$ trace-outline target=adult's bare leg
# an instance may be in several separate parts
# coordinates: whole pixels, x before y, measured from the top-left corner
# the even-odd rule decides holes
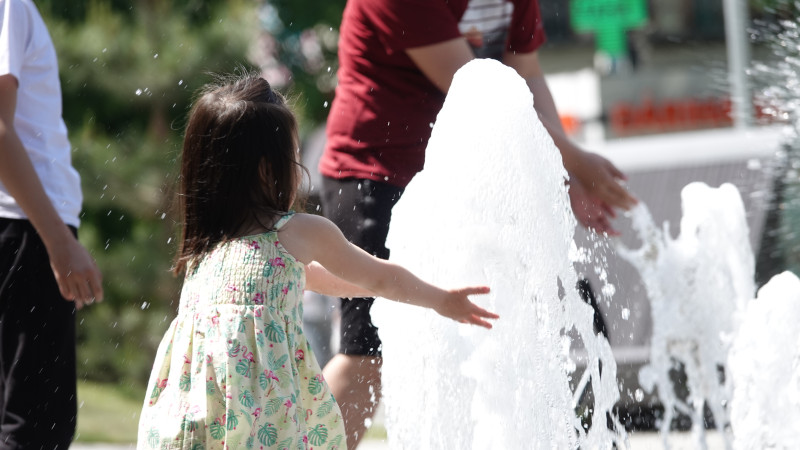
[[[342,411],[347,437],[347,449],[355,450],[367,430],[367,420],[373,417],[381,397],[381,376],[382,358],[375,356],[347,355],[339,353],[332,358],[323,370],[323,374]]]

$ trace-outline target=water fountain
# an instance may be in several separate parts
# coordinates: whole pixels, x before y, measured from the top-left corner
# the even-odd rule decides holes
[[[475,299],[501,315],[491,332],[449,322],[433,313],[388,302],[376,302],[374,317],[384,339],[384,389],[389,442],[393,448],[507,449],[512,448],[626,448],[626,433],[610,412],[620,395],[616,383],[616,365],[607,341],[592,329],[593,309],[578,296],[573,260],[578,255],[573,240],[576,223],[570,212],[561,157],[531,107],[532,97],[525,83],[512,69],[492,60],[476,60],[463,67],[456,75],[433,132],[427,151],[426,170],[417,176],[395,208],[389,242],[393,259],[441,285],[488,284],[494,290],[487,297]],[[586,367],[579,380],[570,380],[575,364],[570,358],[571,334],[579,336],[587,352]],[[574,411],[587,388],[592,390],[593,402],[584,421]]]
[[[592,329],[593,311],[574,290],[577,280],[573,264],[587,257],[574,243],[575,222],[569,211],[560,155],[535,115],[526,85],[512,70],[490,60],[476,60],[459,70],[432,134],[425,170],[414,180],[395,209],[389,243],[394,259],[434,282],[447,286],[489,284],[493,293],[477,301],[502,315],[491,332],[452,323],[432,313],[389,302],[377,302],[373,314],[384,338],[384,392],[388,436],[391,448],[628,448],[626,433],[611,411],[620,397],[614,357],[607,341]],[[619,247],[618,252],[639,269],[653,306],[653,344],[649,363],[640,373],[641,386],[657,392],[666,412],[660,425],[666,448],[672,416],[677,412],[692,417],[697,448],[705,448],[703,408],[709,407],[727,448],[746,448],[776,442],[776,448],[789,448],[797,429],[796,411],[800,410],[798,345],[791,344],[795,357],[783,355],[776,376],[766,377],[747,362],[769,357],[778,340],[798,342],[798,332],[782,332],[769,322],[771,317],[791,318],[799,301],[785,292],[798,292],[797,279],[789,273],[776,278],[755,299],[754,260],[749,244],[743,204],[735,187],[726,184],[716,188],[693,182],[682,191],[683,217],[679,238],[671,238],[668,225],[658,228],[643,205],[628,214],[643,243],[637,251]],[[749,425],[752,399],[763,394],[776,388],[785,398],[756,423],[769,427],[769,438]],[[686,373],[688,397],[677,394],[668,373],[678,366]],[[585,350],[585,370],[579,372],[570,353],[577,339]],[[593,398],[583,419],[575,412],[589,390]]]
[[[641,204],[627,214],[643,244],[636,252],[619,245],[618,253],[640,271],[649,296],[653,321],[650,362],[638,372],[640,384],[647,392],[655,390],[666,411],[659,426],[666,447],[673,416],[679,412],[691,417],[697,448],[706,448],[704,433],[704,410],[707,406],[712,412],[717,428],[725,437],[726,447],[730,448],[730,437],[726,430],[729,421],[726,406],[730,400],[731,382],[725,368],[731,338],[736,329],[736,315],[755,294],[753,253],[750,248],[744,206],[736,188],[729,183],[713,189],[702,183],[691,183],[682,190],[683,217],[680,226],[680,234],[675,240],[671,236],[667,222],[660,228],[655,225],[645,205]],[[682,369],[686,375],[687,398],[681,398],[669,373],[675,369]]]

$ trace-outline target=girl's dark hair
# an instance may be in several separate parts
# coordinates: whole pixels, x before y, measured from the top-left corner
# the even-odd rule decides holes
[[[297,124],[283,97],[271,88],[268,82],[258,76],[248,75],[235,79],[225,79],[202,89],[190,112],[183,145],[178,205],[184,220],[173,272],[177,274],[191,265],[194,258],[210,250],[218,243],[235,237],[251,224],[258,223],[270,229],[277,217],[291,209],[298,187],[302,167],[298,161],[297,150]]]

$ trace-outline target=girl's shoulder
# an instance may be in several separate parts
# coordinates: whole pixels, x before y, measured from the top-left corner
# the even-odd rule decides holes
[[[337,227],[329,220],[319,215],[303,213],[295,213],[284,222],[278,230],[279,239],[286,249],[300,261],[307,263],[315,259],[315,256],[320,249],[325,247],[327,242],[333,233],[340,233]]]
[[[336,225],[328,219],[320,215],[305,213],[290,212],[289,214],[283,216],[276,222],[275,229],[280,232],[291,231],[299,232],[301,234],[323,232],[332,228],[336,228]]]

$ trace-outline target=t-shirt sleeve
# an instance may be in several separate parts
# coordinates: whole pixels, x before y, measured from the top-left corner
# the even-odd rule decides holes
[[[30,17],[25,6],[16,0],[8,0],[3,2],[0,8],[0,75],[10,74],[19,79],[24,60],[25,49],[29,39],[30,22]]]
[[[388,53],[405,50],[411,48],[434,44],[456,38],[461,35],[458,26],[458,22],[445,0],[367,0],[362,2],[365,15],[374,26],[378,36]]]
[[[511,23],[509,27],[509,33],[507,47],[507,51],[522,53],[529,53],[538,49],[546,40],[542,18],[537,0],[513,0],[514,6]]]

